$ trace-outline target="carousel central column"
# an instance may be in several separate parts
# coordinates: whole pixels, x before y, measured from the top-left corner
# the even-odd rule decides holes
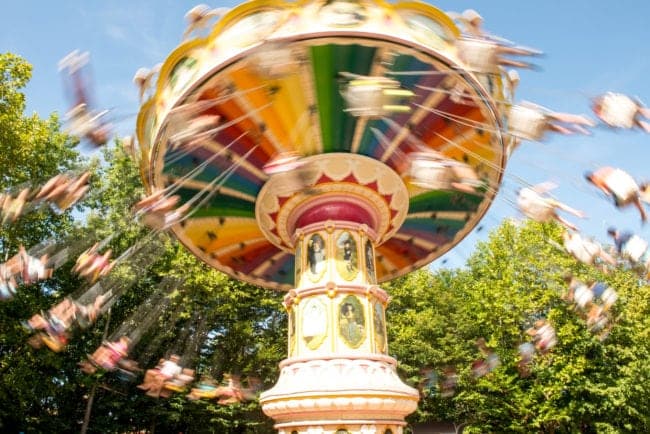
[[[418,391],[401,382],[396,372],[396,360],[388,356],[385,317],[388,294],[376,285],[375,247],[390,225],[381,222],[381,206],[374,206],[372,193],[363,194],[363,186],[350,187],[349,178],[347,184],[328,180],[317,187],[319,194],[297,200],[287,219],[293,232],[292,241],[295,251],[296,288],[288,293],[284,302],[289,317],[288,356],[280,365],[281,371],[277,384],[261,396],[262,410],[275,420],[279,434],[397,434],[403,432],[404,418],[417,408]]]

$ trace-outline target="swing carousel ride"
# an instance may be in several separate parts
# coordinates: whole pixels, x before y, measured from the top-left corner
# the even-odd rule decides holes
[[[416,409],[420,393],[398,379],[395,359],[388,355],[385,313],[390,297],[379,285],[429,264],[459,243],[483,218],[499,190],[509,156],[522,140],[541,141],[547,133],[584,133],[596,123],[584,116],[558,112],[527,102],[515,103],[519,68],[532,68],[529,58],[539,53],[484,32],[481,16],[471,9],[459,14],[445,13],[430,5],[413,1],[388,3],[378,0],[308,0],[297,2],[254,0],[226,10],[197,6],[187,13],[189,24],[181,43],[160,66],[139,70],[134,78],[142,99],[135,140],[123,140],[124,147],[138,163],[148,196],[136,204],[136,217],[156,234],[168,230],[199,259],[236,279],[285,293],[284,304],[288,317],[288,353],[275,386],[260,395],[262,407],[280,433],[403,433],[404,418]],[[147,239],[110,262],[111,250],[101,253],[110,238],[81,253],[74,270],[97,288],[74,303],[67,299],[50,311],[48,319],[36,314],[27,324],[30,330],[45,330],[36,341],[58,351],[66,344],[56,338],[82,310],[88,326],[124,290],[105,282],[113,267],[147,243]],[[567,228],[564,249],[585,264],[615,264],[615,260],[590,240],[580,238],[576,227],[558,215],[558,211],[584,215],[548,196],[549,183],[523,187],[516,202],[525,217],[540,221],[556,220]],[[61,67],[69,72],[75,106],[67,118],[72,132],[98,147],[107,142],[106,113],[91,109],[80,74],[83,57],[77,54],[65,58]],[[643,220],[650,190],[619,169],[605,167],[591,173],[587,179],[621,206],[636,205]],[[607,93],[593,102],[594,113],[606,127],[650,129],[646,120],[650,113],[640,102],[621,94]],[[3,298],[16,291],[15,274],[27,282],[49,278],[52,261],[38,249],[22,250],[16,260],[2,265]],[[86,194],[88,173],[55,177],[33,195],[32,205],[47,201],[64,211]],[[174,356],[146,374],[141,388],[157,398],[185,388],[193,379],[193,370],[182,370]],[[118,332],[81,366],[88,373],[123,365],[134,341]],[[258,386],[243,389],[236,376],[229,376],[227,388],[193,388],[189,398],[218,397],[226,404],[254,396]],[[526,373],[533,351],[547,351],[555,344],[555,331],[543,320],[528,331],[535,344],[521,349],[521,371]],[[10,224],[23,212],[31,192],[2,196],[2,219]],[[163,310],[164,294],[179,285],[172,281],[129,320],[136,323],[146,309]],[[487,361],[472,368],[479,374],[495,368],[500,360],[480,339],[477,344]],[[598,292],[609,307],[617,300],[614,289],[596,287],[576,292],[575,301]],[[643,240],[635,239],[637,265],[649,250]],[[197,313],[194,330],[207,329]],[[616,241],[622,255],[627,241]],[[454,388],[440,385],[444,394]]]
[[[389,4],[383,2],[338,0],[291,3],[260,1],[247,2],[227,12],[206,35],[182,43],[160,67],[156,84],[143,91],[147,98],[136,121],[142,176],[150,193],[163,192],[173,185],[183,204],[192,203],[192,209],[170,227],[175,236],[200,259],[235,278],[273,289],[287,291],[284,304],[289,316],[289,349],[277,385],[261,395],[262,408],[283,432],[369,432],[402,432],[404,417],[416,409],[419,392],[401,382],[395,373],[395,360],[388,356],[384,317],[389,295],[377,285],[420,268],[452,248],[481,220],[498,189],[509,152],[521,136],[539,136],[549,117],[535,109],[523,107],[511,121],[522,129],[516,133],[505,128],[515,83],[502,67],[529,65],[505,56],[533,55],[534,51],[495,41],[482,35],[464,37],[452,19],[434,7],[416,2]],[[185,176],[209,161],[189,179]]]

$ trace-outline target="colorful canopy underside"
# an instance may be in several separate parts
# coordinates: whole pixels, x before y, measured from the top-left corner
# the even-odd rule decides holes
[[[381,283],[422,266],[449,250],[478,223],[493,198],[505,161],[496,96],[500,95],[500,78],[481,80],[454,64],[453,46],[440,43],[435,47],[395,37],[389,25],[386,33],[355,33],[347,27],[315,34],[283,31],[280,45],[266,42],[268,50],[291,50],[295,65],[278,75],[268,75],[263,66],[250,60],[265,44],[243,47],[213,65],[206,56],[218,46],[218,30],[205,40],[191,41],[177,49],[163,67],[155,96],[143,106],[139,122],[139,133],[145,159],[144,172],[149,186],[163,187],[179,181],[178,195],[199,205],[188,218],[172,230],[190,250],[209,264],[240,279],[273,288],[288,289],[294,285],[294,256],[270,243],[261,232],[255,213],[256,197],[268,178],[262,167],[281,151],[297,151],[304,156],[332,153],[357,153],[383,162],[402,177],[408,189],[410,199],[407,217],[395,235],[377,247],[377,278]],[[407,154],[424,149],[437,150],[449,157],[472,165],[489,186],[487,191],[475,194],[452,191],[427,191],[409,184]],[[390,77],[415,93],[409,113],[397,113],[377,120],[349,115],[341,92],[348,74]],[[179,147],[169,140],[180,129],[169,115],[169,109],[198,101],[215,101],[192,116],[219,115],[219,130]],[[247,4],[248,9],[220,26],[222,33],[249,17],[253,8]],[[399,17],[407,16],[396,6],[363,2],[366,9],[383,8]],[[426,16],[437,18],[446,35],[458,32],[436,12]],[[453,96],[457,83],[470,98],[460,99]],[[209,160],[204,169],[187,179],[187,174]],[[418,8],[404,9],[411,14],[431,7],[418,4]]]

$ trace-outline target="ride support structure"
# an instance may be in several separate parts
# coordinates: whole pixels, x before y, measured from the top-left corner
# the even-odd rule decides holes
[[[506,96],[506,71],[499,65],[476,71],[458,43],[462,32],[448,15],[429,4],[411,1],[388,3],[377,0],[309,0],[294,2],[255,0],[238,5],[220,17],[206,35],[183,41],[164,61],[139,113],[137,133],[141,174],[150,195],[173,188],[180,205],[192,208],[168,229],[199,259],[236,279],[287,293],[283,303],[288,316],[288,356],[280,365],[280,376],[275,386],[261,394],[262,410],[273,419],[279,434],[402,434],[406,416],[417,409],[419,392],[399,379],[395,360],[387,354],[386,311],[390,296],[378,285],[425,266],[455,246],[479,223],[497,194],[513,138],[505,132],[505,118],[513,99]],[[454,176],[442,184],[412,165],[429,154]]]
[[[282,247],[286,240],[295,254],[295,270],[296,288],[289,291],[283,302],[289,316],[288,357],[280,365],[280,378],[275,386],[261,395],[262,410],[275,420],[279,433],[337,433],[402,432],[405,417],[416,409],[419,398],[418,391],[404,384],[396,374],[396,361],[388,355],[385,312],[389,299],[388,294],[377,285],[375,247],[390,236],[406,217],[402,206],[408,201],[407,189],[395,173],[376,160],[356,155],[325,154],[309,158],[313,177],[318,179],[310,189],[310,194],[299,193],[285,200],[288,173],[274,176],[260,192],[257,210],[260,220],[268,223],[261,228]]]

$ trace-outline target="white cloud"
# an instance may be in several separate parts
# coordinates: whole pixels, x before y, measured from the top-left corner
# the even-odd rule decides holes
[[[106,34],[112,39],[116,41],[123,41],[127,40],[127,35],[125,29],[119,26],[113,24],[109,24],[106,29]]]

